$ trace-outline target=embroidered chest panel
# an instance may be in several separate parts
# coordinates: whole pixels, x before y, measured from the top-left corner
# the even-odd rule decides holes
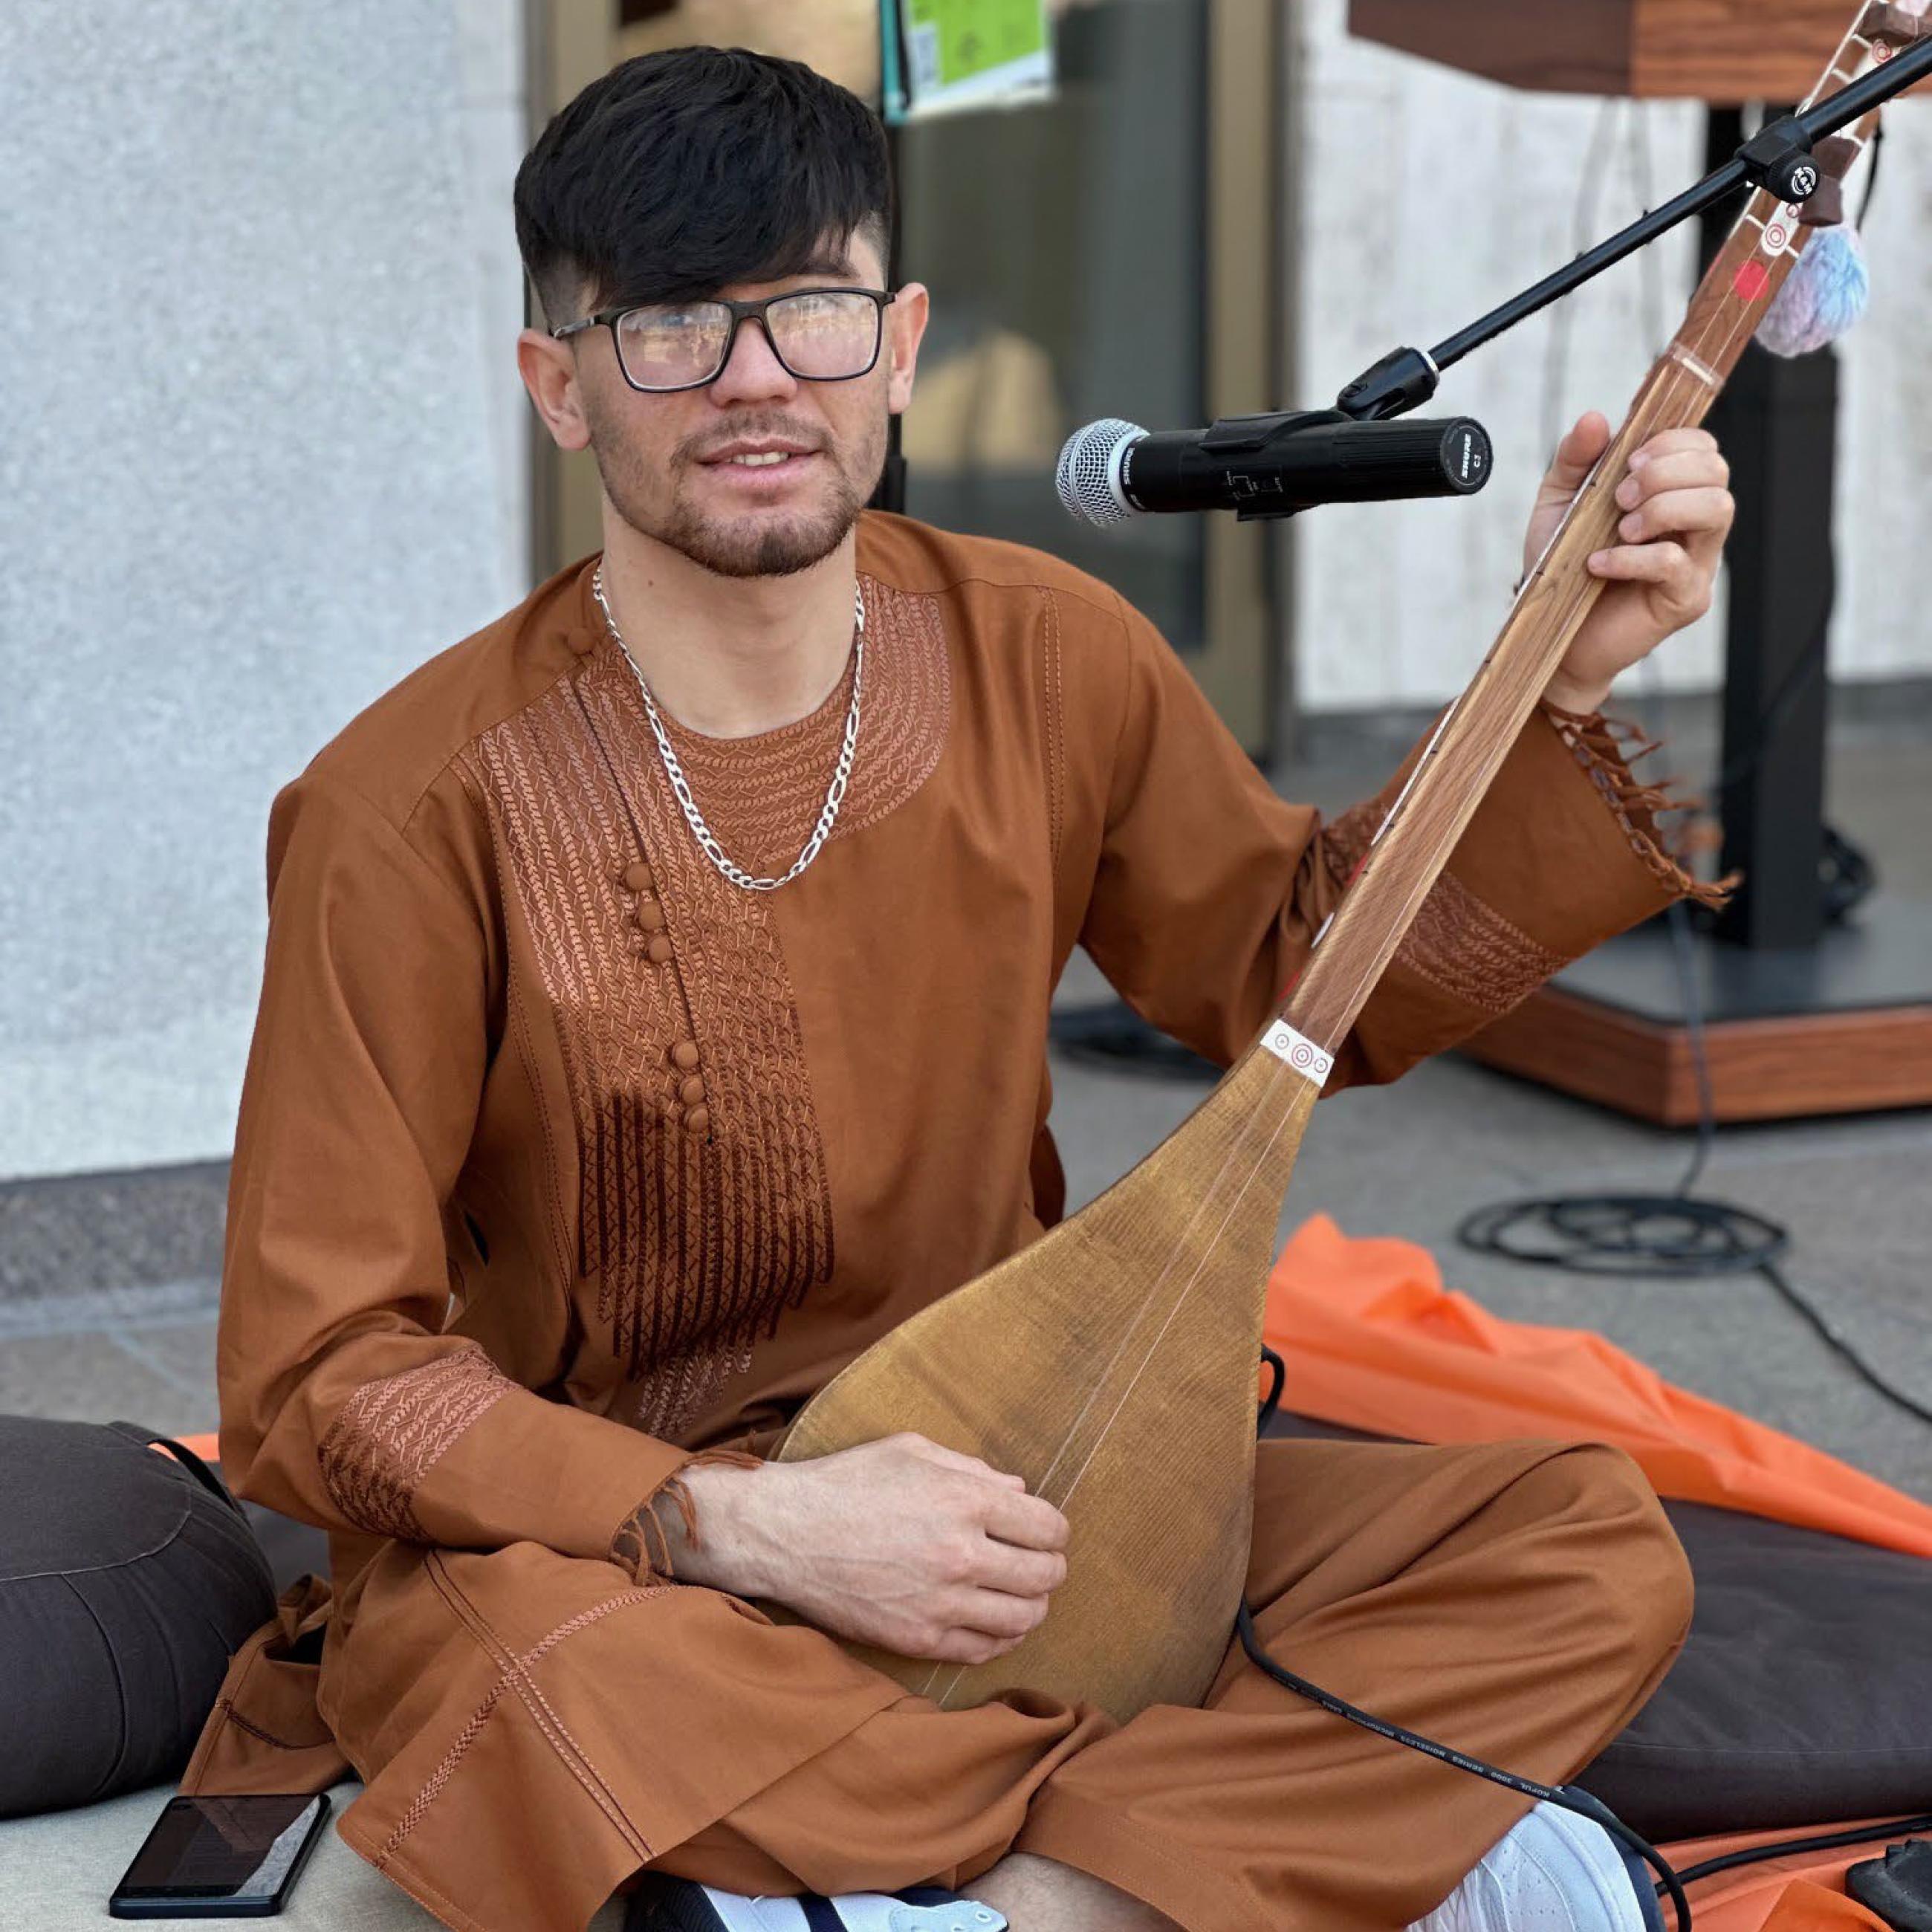
[[[670,1437],[705,1414],[782,1316],[832,1273],[832,1208],[794,992],[766,893],[744,891],[720,876],[693,838],[664,773],[634,676],[614,639],[598,631],[574,674],[473,742],[464,757],[490,812],[502,890],[520,904],[560,1039],[580,1154],[578,1262],[625,1386],[610,1413],[653,1434]],[[912,796],[938,764],[948,724],[950,673],[937,602],[862,579],[868,616],[861,718],[850,782],[830,844],[863,830]],[[752,740],[714,740],[668,728],[698,805],[730,856],[754,872],[784,872],[811,832],[838,752],[850,696],[848,680],[809,718]]]

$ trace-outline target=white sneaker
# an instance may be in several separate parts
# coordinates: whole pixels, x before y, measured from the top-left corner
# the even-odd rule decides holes
[[[1006,1932],[1004,1916],[981,1902],[935,1887],[912,1887],[898,1894],[860,1893],[824,1898],[816,1895],[749,1897],[659,1874],[646,1874],[629,1902],[624,1922],[625,1932]]]
[[[1662,1917],[1646,1878],[1634,1872],[1617,1839],[1592,1819],[1541,1801],[1491,1849],[1443,1903],[1408,1932],[1661,1932]]]

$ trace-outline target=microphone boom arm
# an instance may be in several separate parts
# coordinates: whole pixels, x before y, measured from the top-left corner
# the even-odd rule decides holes
[[[1384,356],[1340,392],[1336,409],[1358,421],[1386,421],[1420,406],[1436,394],[1442,371],[1676,226],[1746,186],[1768,189],[1788,203],[1801,205],[1816,190],[1822,172],[1813,158],[1814,146],[1932,74],[1932,37],[1928,37],[1821,100],[1766,124],[1728,162],[1697,183],[1426,352],[1406,346]]]

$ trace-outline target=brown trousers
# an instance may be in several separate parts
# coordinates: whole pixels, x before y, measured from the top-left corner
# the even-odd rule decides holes
[[[1387,1932],[1426,1914],[1524,1811],[1530,1801],[1337,1720],[1264,1677],[1233,1642],[1202,1708],[1154,1706],[1121,1726],[1092,1710],[1018,1698],[953,1713],[904,1696],[713,1823],[652,1859],[650,1867],[743,1893],[891,1890],[926,1880],[965,1886],[1012,1849],[1077,1866],[1140,1898],[1192,1932]],[[1679,1648],[1690,1619],[1690,1579],[1682,1554],[1644,1478],[1618,1450],[1526,1442],[1457,1448],[1268,1441],[1259,1445],[1250,1597],[1264,1647],[1284,1666],[1377,1714],[1535,1780],[1562,1783],[1592,1758],[1643,1704]]]

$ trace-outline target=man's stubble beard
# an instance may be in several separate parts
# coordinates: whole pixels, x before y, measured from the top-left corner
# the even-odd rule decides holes
[[[756,515],[726,523],[706,518],[690,500],[681,484],[674,490],[668,513],[652,514],[640,454],[617,440],[593,434],[591,446],[606,494],[619,516],[634,530],[676,550],[715,575],[736,578],[790,575],[808,569],[836,550],[853,528],[884,472],[886,437],[883,420],[858,458],[858,473],[872,478],[862,489],[829,447],[819,451],[835,472],[830,500],[817,509],[777,520]],[[680,456],[676,459],[680,478],[692,466]],[[784,434],[752,428],[746,434]]]

